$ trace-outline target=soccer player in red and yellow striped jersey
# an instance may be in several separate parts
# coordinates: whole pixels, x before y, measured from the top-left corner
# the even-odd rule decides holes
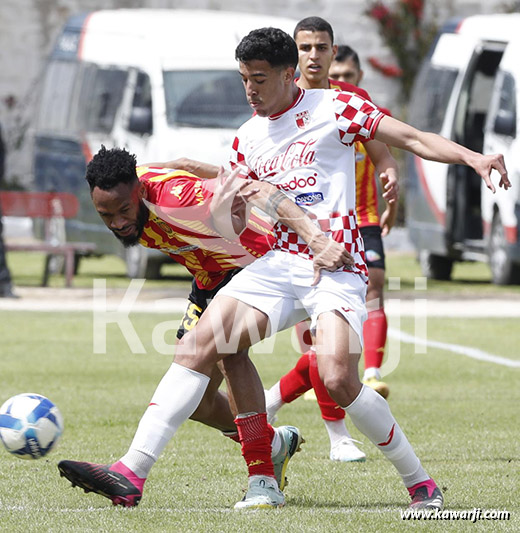
[[[263,255],[270,249],[274,237],[269,223],[255,214],[251,214],[246,226],[235,241],[225,238],[215,229],[211,208],[215,180],[204,180],[186,171],[146,166],[136,168],[138,177],[146,192],[145,204],[148,208],[148,217],[139,239],[141,245],[159,250],[187,268],[194,277],[199,288],[210,290],[216,287],[224,278],[229,271],[242,267]]]

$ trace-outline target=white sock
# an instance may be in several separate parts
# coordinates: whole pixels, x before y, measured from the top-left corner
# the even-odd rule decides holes
[[[272,449],[272,457],[275,457],[279,452],[282,446],[282,440],[278,433],[278,428],[273,428],[274,430],[274,435],[271,443]]]
[[[277,412],[284,404],[282,400],[280,388],[280,383],[279,381],[268,390],[265,390],[266,408],[268,422],[272,421]]]
[[[358,397],[345,409],[358,429],[369,438],[395,467],[401,476],[406,487],[410,487],[422,481],[429,479],[412,447],[391,413],[388,403],[375,391],[371,388],[363,385]]]
[[[146,478],[150,470],[164,448],[182,423],[191,416],[201,401],[210,379],[208,376],[174,363],[170,367],[158,385],[149,405],[142,417],[128,452],[121,458],[122,462],[139,477]]]
[[[332,448],[338,444],[346,438],[352,438],[345,424],[344,419],[340,420],[327,420],[323,419],[323,421],[327,430]]]
[[[363,377],[363,381],[365,381],[372,378],[376,378],[377,380],[381,380],[381,377],[379,368],[375,367],[370,367],[365,369]]]

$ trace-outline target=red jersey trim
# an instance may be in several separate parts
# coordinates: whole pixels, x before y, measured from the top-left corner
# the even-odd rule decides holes
[[[297,96],[293,102],[285,109],[268,117],[271,120],[275,120],[279,118],[288,111],[299,103],[303,97],[305,93],[304,89],[298,88],[298,92]]]

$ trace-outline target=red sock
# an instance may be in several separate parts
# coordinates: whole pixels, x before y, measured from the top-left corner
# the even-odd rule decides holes
[[[280,379],[280,390],[282,401],[285,403],[290,403],[313,387],[309,376],[309,355],[311,352],[310,350],[301,356],[293,369],[291,370]]]
[[[316,354],[312,351],[308,359],[310,360],[309,371],[310,379],[316,395],[323,419],[333,421],[345,419],[345,412],[330,396],[320,377],[317,365]]]
[[[247,417],[235,419],[242,446],[242,454],[248,467],[249,476],[258,475],[270,476],[274,478],[274,470],[271,455],[271,444],[274,431],[272,427],[267,424],[267,417],[266,413],[259,413]]]
[[[387,336],[387,320],[385,312],[383,308],[368,312],[368,317],[364,324],[363,331],[365,368],[381,368]]]
[[[296,324],[295,327],[300,347],[302,353],[304,353],[311,349],[313,344],[312,339],[311,333],[309,328],[309,324],[306,320]]]
[[[231,431],[223,431],[222,434],[226,437],[234,441],[235,442],[240,443],[240,438],[238,432],[238,431],[233,432]],[[269,424],[268,425],[269,436],[272,443],[272,439],[273,441],[275,431],[273,427]]]
[[[228,431],[224,431],[222,432],[223,436],[224,436],[238,443],[240,442],[238,431],[236,432]]]

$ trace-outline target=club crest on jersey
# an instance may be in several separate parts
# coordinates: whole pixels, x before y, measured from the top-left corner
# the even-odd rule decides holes
[[[306,110],[295,115],[296,124],[298,128],[303,129],[307,126],[310,121],[310,115],[309,111]]]
[[[175,196],[180,200],[181,199],[181,195],[184,187],[184,185],[179,185],[172,187],[170,190],[170,194],[174,195]]]
[[[160,229],[162,230],[169,236],[173,235],[174,233],[173,229],[164,221],[156,217],[155,222]]]

